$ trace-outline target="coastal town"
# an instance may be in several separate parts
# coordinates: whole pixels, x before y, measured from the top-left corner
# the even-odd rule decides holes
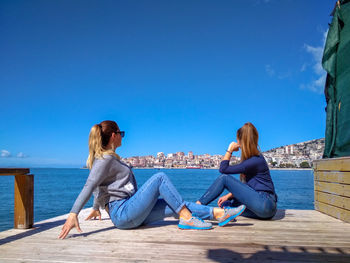
[[[322,158],[324,150],[325,141],[324,137],[320,139],[317,139],[299,143],[295,144],[278,147],[267,151],[262,153],[270,167],[283,168],[311,168],[313,161],[317,160]]]
[[[170,168],[187,169],[218,169],[223,156],[218,154],[214,155],[207,154],[195,155],[191,150],[186,154],[183,152],[170,153],[158,152],[156,156],[151,155],[143,156],[135,156],[127,158],[122,158],[123,161],[135,168],[165,168],[172,169]],[[322,138],[290,145],[282,146],[266,151],[262,153],[266,160],[270,168],[311,168],[314,160],[321,159],[323,154],[325,140]],[[239,162],[240,158],[236,156],[232,156],[230,164],[234,164]]]

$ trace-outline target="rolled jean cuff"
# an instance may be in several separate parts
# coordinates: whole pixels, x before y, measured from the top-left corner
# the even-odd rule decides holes
[[[212,207],[210,207],[210,220],[214,220],[215,219],[214,216],[214,208]]]
[[[178,215],[180,211],[185,205],[185,201],[183,201],[180,205],[175,211]]]

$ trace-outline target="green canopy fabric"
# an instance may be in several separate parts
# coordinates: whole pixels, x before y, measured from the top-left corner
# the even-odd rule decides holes
[[[325,143],[324,158],[340,157],[345,156],[350,156],[350,0],[337,1],[335,9],[333,12],[333,18],[329,28],[323,55],[322,64],[327,73],[327,78],[325,87],[325,91],[327,106]]]

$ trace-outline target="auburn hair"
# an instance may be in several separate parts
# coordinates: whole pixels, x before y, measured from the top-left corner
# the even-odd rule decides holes
[[[119,132],[119,128],[116,122],[107,120],[100,123],[101,124],[96,124],[91,128],[89,136],[89,143],[88,141],[89,149],[89,155],[87,160],[86,165],[89,169],[91,169],[94,161],[97,157],[98,159],[103,158],[104,153],[105,154],[115,155],[119,160],[120,158],[114,151],[114,147],[107,149],[107,146],[113,133]]]
[[[241,128],[237,130],[237,139],[239,140],[241,152],[241,162],[250,158],[253,156],[257,156],[261,153],[260,152],[258,144],[258,139],[259,137],[258,132],[256,128],[252,123],[248,122],[241,127]],[[242,174],[240,176],[240,180],[244,182],[245,182],[245,176],[246,175]]]

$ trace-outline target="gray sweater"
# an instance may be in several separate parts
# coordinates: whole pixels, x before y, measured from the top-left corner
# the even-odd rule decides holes
[[[96,210],[100,207],[104,208],[107,203],[117,200],[121,200],[132,196],[137,190],[137,186],[135,178],[131,168],[112,155],[104,155],[102,159],[95,159],[89,175],[85,184],[74,204],[70,212],[78,214],[94,192],[95,199],[93,208]]]

